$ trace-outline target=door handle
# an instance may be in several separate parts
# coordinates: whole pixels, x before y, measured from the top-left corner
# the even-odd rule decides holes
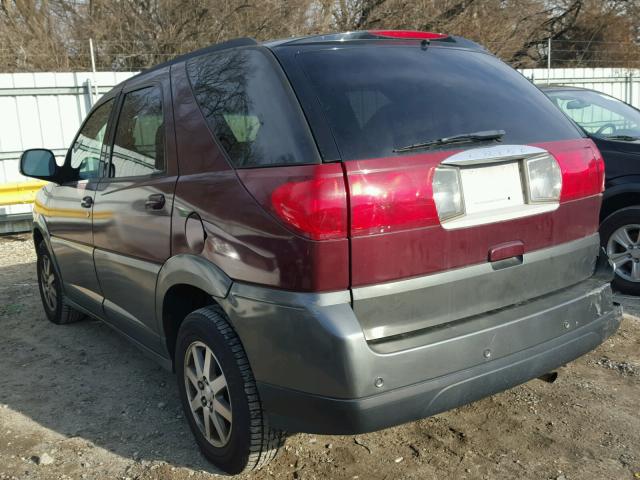
[[[81,204],[81,206],[84,208],[91,208],[93,204],[93,198],[90,196],[86,196],[82,199]]]
[[[159,210],[163,208],[165,204],[165,198],[163,194],[150,194],[145,204],[145,208],[148,209]]]

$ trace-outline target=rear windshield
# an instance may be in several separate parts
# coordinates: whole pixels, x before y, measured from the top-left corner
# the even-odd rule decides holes
[[[355,46],[338,49],[308,50],[298,54],[298,60],[313,86],[344,160],[392,156],[396,148],[454,135],[491,130],[504,130],[503,143],[520,144],[576,138],[581,134],[540,91],[513,69],[491,55],[452,48],[408,46]]]

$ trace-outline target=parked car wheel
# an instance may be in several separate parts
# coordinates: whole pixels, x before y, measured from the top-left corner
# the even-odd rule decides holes
[[[283,441],[283,433],[269,427],[266,416],[262,408],[254,378],[244,349],[238,337],[219,308],[212,306],[197,310],[186,317],[179,330],[175,357],[179,388],[183,407],[191,429],[204,456],[221,469],[231,474],[236,474],[261,468],[274,458]]]
[[[605,219],[600,228],[602,244],[605,248],[609,257],[615,265],[616,274],[612,284],[620,292],[633,295],[640,295],[640,207],[628,207],[615,212]]]
[[[44,310],[47,317],[52,323],[59,324],[64,324],[76,322],[84,318],[84,314],[75,310],[66,303],[62,289],[60,279],[55,269],[51,255],[48,250],[45,243],[41,242],[37,248],[37,274],[39,289]]]

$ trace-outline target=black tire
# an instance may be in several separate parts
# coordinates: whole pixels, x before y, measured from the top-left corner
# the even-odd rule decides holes
[[[48,320],[57,325],[73,323],[82,320],[85,316],[67,304],[61,286],[61,280],[54,266],[52,257],[44,242],[41,242],[37,247],[37,272],[38,284],[43,307]],[[53,280],[50,284],[51,291],[55,292],[55,300],[52,305],[51,299],[48,300],[44,284],[46,275],[44,269],[48,263],[49,274],[53,276]]]
[[[608,216],[602,223],[600,227],[601,245],[610,253],[608,249],[609,243],[612,236],[616,232],[623,227],[627,226],[640,225],[640,206],[635,206],[622,209],[615,212]],[[612,284],[613,288],[625,294],[634,295],[640,295],[640,281],[634,281],[623,277],[629,267],[629,262],[623,268],[625,269],[623,273],[617,270]],[[637,242],[639,247],[635,249],[633,255],[637,256],[640,255],[640,237],[635,236],[637,229],[629,227],[632,231],[632,241]],[[622,247],[619,247],[617,251],[623,251]],[[631,258],[630,262],[635,260]]]
[[[219,468],[230,474],[237,474],[262,468],[275,457],[284,440],[283,433],[269,427],[265,413],[262,408],[254,377],[245,352],[239,338],[227,320],[223,311],[218,306],[209,306],[198,310],[187,316],[181,326],[178,334],[175,357],[175,364],[180,395],[186,417],[197,442],[204,456]],[[222,446],[214,446],[201,431],[201,415],[191,411],[190,399],[200,395],[191,381],[187,387],[185,364],[188,360],[188,353],[193,346],[203,344],[214,354],[214,360],[226,379],[226,394],[233,414],[227,442]]]

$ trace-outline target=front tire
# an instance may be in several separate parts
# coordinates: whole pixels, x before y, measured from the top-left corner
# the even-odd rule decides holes
[[[214,305],[197,310],[186,317],[179,330],[175,356],[175,363],[181,400],[191,429],[202,452],[207,459],[229,474],[237,474],[261,468],[274,459],[283,440],[282,432],[269,427],[266,416],[262,408],[254,377],[242,344],[221,310]]]
[[[640,295],[640,207],[629,207],[617,211],[607,217],[602,223],[600,229],[601,243],[615,267],[615,277],[611,284],[615,289],[623,293],[633,295]]]
[[[55,324],[61,325],[76,322],[84,318],[83,314],[75,310],[66,303],[62,288],[61,280],[54,266],[52,257],[43,241],[37,246],[37,275],[40,294],[44,310],[48,320]]]

